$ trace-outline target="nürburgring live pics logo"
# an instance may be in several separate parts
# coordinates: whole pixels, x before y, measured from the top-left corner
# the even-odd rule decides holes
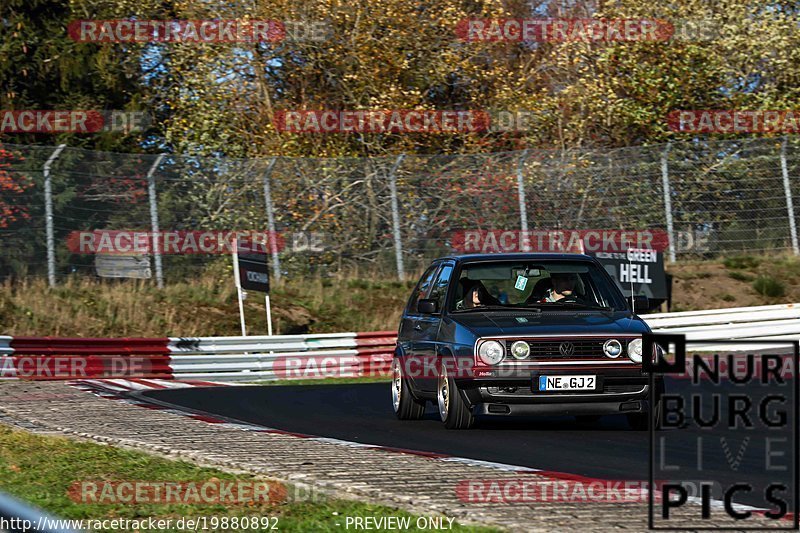
[[[645,334],[643,354],[658,354],[643,360],[643,370],[649,374],[650,391],[659,391],[660,409],[652,409],[650,429],[649,516],[649,529],[693,530],[704,529],[731,530],[777,530],[798,529],[798,423],[798,382],[795,378],[798,360],[798,342],[781,340],[743,341],[686,340],[683,335]]]

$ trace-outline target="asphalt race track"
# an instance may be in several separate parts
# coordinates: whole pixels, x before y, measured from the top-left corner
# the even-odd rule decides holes
[[[199,388],[171,389],[145,392],[145,396],[182,407],[288,431],[364,443],[438,453],[549,470],[577,473],[588,476],[618,479],[646,479],[648,464],[648,433],[629,431],[624,417],[606,417],[596,424],[578,426],[573,417],[481,419],[474,429],[465,431],[446,430],[440,421],[433,405],[429,403],[425,419],[421,421],[398,421],[391,408],[390,384],[386,383],[335,385]]]
[[[420,421],[398,421],[391,410],[389,382],[364,384],[336,385],[194,388],[155,390],[142,393],[144,397],[183,408],[297,433],[334,438],[362,443],[431,452],[603,479],[626,480],[648,480],[649,432],[629,430],[624,416],[608,416],[595,423],[580,425],[571,417],[500,418],[489,417],[480,419],[474,429],[465,431],[446,430],[429,402],[426,418]],[[705,439],[709,446],[703,463],[714,479],[733,483],[742,480],[725,466],[718,439]],[[756,487],[769,482],[761,464],[765,453],[763,445],[756,444],[745,449],[742,471]],[[677,437],[673,433],[668,451],[673,463],[691,465],[696,459],[696,434],[688,433]],[[766,507],[763,496],[737,496],[735,502]],[[728,442],[733,451],[738,451],[741,439]],[[719,476],[712,474],[719,467]]]

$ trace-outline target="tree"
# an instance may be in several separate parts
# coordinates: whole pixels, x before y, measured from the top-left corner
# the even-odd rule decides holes
[[[0,109],[123,111],[152,111],[156,100],[146,88],[147,68],[156,68],[152,61],[144,61],[150,45],[137,43],[116,45],[76,42],[68,35],[67,26],[77,19],[111,19],[138,16],[145,18],[163,18],[168,12],[163,3],[152,0],[101,3],[94,0],[5,0],[0,15]],[[156,130],[126,133],[115,131],[87,134],[4,134],[6,141],[21,144],[56,144],[64,141],[73,146],[128,152],[141,150],[143,145]]]
[[[31,218],[28,210],[19,202],[25,191],[33,187],[33,183],[28,176],[23,173],[14,171],[13,166],[24,161],[24,157],[19,154],[4,148],[0,144],[0,231],[11,228],[20,222]]]

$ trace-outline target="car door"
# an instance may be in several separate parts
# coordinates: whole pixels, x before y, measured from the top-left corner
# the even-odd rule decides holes
[[[449,283],[454,267],[453,262],[445,262],[437,272],[427,297],[437,301],[437,312],[433,314],[420,314],[415,327],[420,336],[414,352],[426,363],[424,377],[415,383],[418,389],[432,393],[436,391],[436,387],[438,374],[434,371],[438,366],[439,347],[438,336],[442,314],[446,299]]]
[[[410,355],[413,350],[413,341],[418,335],[419,328],[415,328],[419,316],[417,304],[420,299],[427,297],[435,275],[439,267],[439,263],[435,263],[426,269],[412,292],[402,316],[398,336],[398,342],[406,355]]]
[[[420,278],[409,300],[400,325],[399,340],[400,347],[405,357],[404,365],[406,370],[405,374],[410,381],[415,382],[423,368],[420,358],[421,342],[428,329],[423,326],[425,322],[417,307],[419,300],[427,297],[440,266],[438,262],[431,265]]]

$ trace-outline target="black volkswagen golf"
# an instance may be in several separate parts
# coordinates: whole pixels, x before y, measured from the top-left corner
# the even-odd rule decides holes
[[[633,311],[647,306],[644,296],[628,301],[602,266],[590,256],[567,254],[494,254],[453,256],[435,260],[423,274],[409,300],[402,316],[392,368],[392,402],[398,419],[422,419],[427,401],[433,401],[446,428],[471,428],[477,415],[572,415],[587,423],[609,414],[626,414],[633,429],[646,429],[651,406],[656,406],[663,384],[650,391],[647,377],[642,371],[642,334],[651,330]]]

